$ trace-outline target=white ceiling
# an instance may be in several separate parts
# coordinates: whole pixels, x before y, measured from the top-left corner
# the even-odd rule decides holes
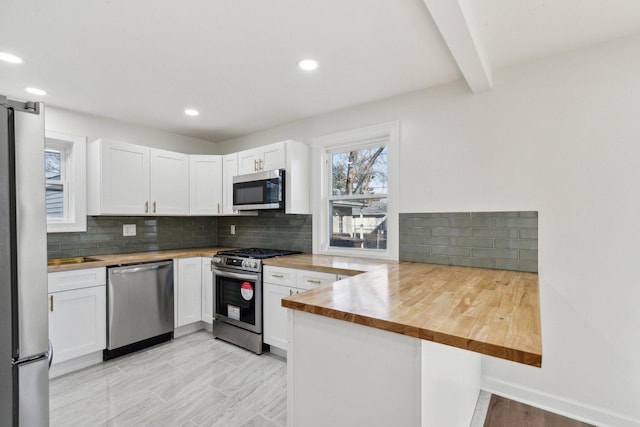
[[[0,62],[0,94],[19,98],[38,99],[24,92],[26,86],[40,87],[49,93],[41,99],[48,104],[166,130],[215,142],[318,114],[465,78],[474,91],[490,87],[492,68],[509,65],[640,32],[640,0],[267,0],[186,0],[181,2],[150,0],[67,0],[60,2],[41,0],[6,0],[0,7],[0,50],[21,56],[25,63],[17,65]],[[310,56],[318,60],[321,68],[308,74],[296,68],[297,61]],[[187,107],[199,109],[201,116],[193,118],[182,115]]]

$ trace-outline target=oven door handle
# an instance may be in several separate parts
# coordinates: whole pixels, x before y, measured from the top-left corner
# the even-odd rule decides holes
[[[259,279],[259,274],[245,274],[226,271],[219,270],[215,268],[213,270],[214,275],[224,277],[232,278],[241,280],[256,281]]]

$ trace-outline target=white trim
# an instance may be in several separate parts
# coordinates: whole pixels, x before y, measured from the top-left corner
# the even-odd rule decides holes
[[[508,382],[491,377],[483,376],[482,381],[482,389],[492,393],[570,418],[599,426],[636,427],[640,424],[640,419],[634,419],[609,411],[605,409],[560,396]]]
[[[313,253],[397,260],[399,252],[399,227],[398,223],[399,201],[399,162],[400,148],[399,143],[400,125],[399,121],[385,123],[323,136],[312,139],[312,188],[313,200],[312,211],[314,219],[313,224]],[[336,151],[343,147],[364,147],[371,146],[372,139],[388,137],[388,188],[387,235],[387,250],[348,249],[329,248],[327,243],[328,227],[328,182],[322,178],[327,176],[327,153]]]
[[[65,182],[65,204],[64,221],[47,220],[47,233],[60,232],[85,232],[87,228],[86,224],[87,220],[86,215],[87,210],[86,187],[86,137],[49,130],[45,130],[45,138],[57,140],[50,145],[55,146],[65,145],[69,148],[66,149]],[[46,142],[44,146],[50,146]]]

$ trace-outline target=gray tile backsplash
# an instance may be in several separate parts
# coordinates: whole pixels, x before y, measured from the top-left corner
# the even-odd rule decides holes
[[[217,218],[213,217],[110,217],[96,216],[87,218],[87,232],[67,233],[48,233],[47,238],[48,258],[58,258],[95,255],[177,249],[215,246],[217,242]],[[136,224],[136,236],[123,237],[123,224]]]
[[[218,217],[218,246],[271,248],[307,252],[312,252],[312,215],[287,215],[276,212],[259,212],[259,216]],[[235,225],[236,234],[232,235],[229,230],[231,225]]]
[[[534,211],[519,212],[424,213],[403,213],[399,215],[400,227],[400,260],[408,261],[501,269],[531,272],[538,272],[538,213]]]

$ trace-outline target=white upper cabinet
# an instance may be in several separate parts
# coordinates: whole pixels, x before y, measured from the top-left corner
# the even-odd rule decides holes
[[[87,176],[88,182],[88,215],[187,215],[189,211],[189,155],[108,140],[101,139],[89,143]]]
[[[233,177],[238,175],[238,157],[237,153],[222,156],[222,180],[223,214],[228,215],[237,214],[238,212],[233,210]]]
[[[285,169],[285,214],[310,214],[309,184],[310,180],[310,150],[307,145],[293,140],[287,140],[259,147],[254,149],[238,152],[238,175],[240,175],[276,169]]]
[[[149,201],[150,177],[149,172],[150,164],[149,160],[150,148],[135,145],[102,139],[89,143],[87,176],[88,184],[88,215],[113,214],[121,214],[144,215],[149,213]]]
[[[238,153],[238,175],[243,175],[252,173],[277,169],[282,169],[286,168],[286,149],[285,142],[280,142],[264,146],[253,149],[242,151]]]
[[[233,176],[277,169],[285,169],[285,214],[310,214],[309,184],[310,164],[310,148],[302,143],[289,140],[226,155],[190,155],[103,139],[99,139],[88,144],[87,186],[88,187],[88,215],[235,215],[239,212],[233,210]]]
[[[189,214],[189,156],[185,154],[162,150],[154,149],[150,149],[150,202],[151,204],[150,213],[160,215],[185,215]]]
[[[310,163],[310,150],[307,145],[296,141],[289,140],[283,142],[286,148],[285,183],[285,213],[290,214],[310,214],[310,176],[311,172]]]
[[[222,187],[223,175],[223,156],[215,155],[189,155],[190,165],[189,164],[190,177],[190,207],[189,211],[191,215],[221,215],[223,212],[223,191]]]

